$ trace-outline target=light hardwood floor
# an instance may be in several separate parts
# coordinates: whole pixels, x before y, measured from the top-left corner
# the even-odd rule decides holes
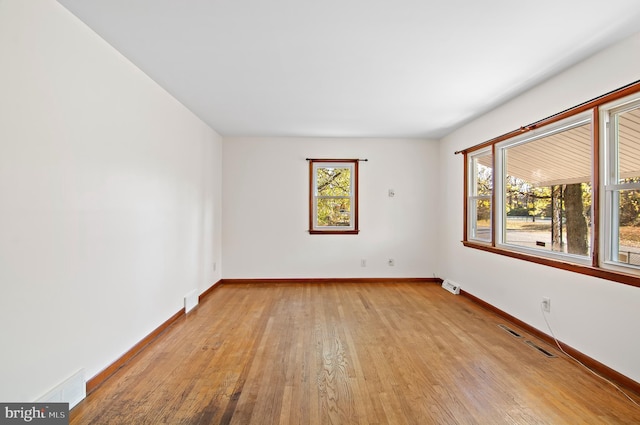
[[[607,384],[585,371],[558,352],[465,298],[450,294],[435,284],[413,283],[388,283],[356,284],[339,282],[315,284],[226,284],[215,290],[192,312],[180,319],[149,346],[72,410],[70,424],[497,424],[640,424],[640,410]],[[558,357],[549,359],[523,342],[528,337]],[[497,326],[503,322],[526,337],[518,339]]]

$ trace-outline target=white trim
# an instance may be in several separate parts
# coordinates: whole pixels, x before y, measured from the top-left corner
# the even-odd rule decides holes
[[[468,167],[468,180],[467,185],[468,189],[467,204],[467,240],[483,243],[491,243],[491,237],[492,231],[491,226],[492,214],[489,218],[490,222],[488,238],[483,238],[477,237],[478,230],[477,221],[477,200],[485,199],[489,200],[491,206],[492,201],[492,195],[477,195],[477,179],[478,171],[476,167],[476,159],[485,156],[491,156],[493,161],[492,153],[493,153],[491,146],[473,152],[468,155],[467,165]],[[495,186],[494,172],[492,169],[492,187]]]
[[[496,150],[500,149],[501,150],[508,147],[513,147],[540,139],[542,138],[578,127],[592,121],[592,117],[591,110],[572,116],[556,123],[533,130],[522,135],[511,138],[495,144]]]
[[[632,182],[630,183],[605,185],[604,188],[607,191],[612,191],[633,190],[639,190],[640,188],[640,182]]]
[[[619,225],[618,197],[620,192],[626,190],[640,190],[640,183],[620,183],[617,133],[616,116],[629,111],[640,108],[640,94],[635,93],[622,99],[603,105],[599,108],[601,124],[601,142],[600,153],[602,158],[600,166],[603,167],[600,185],[602,194],[601,219],[600,231],[601,257],[600,266],[610,270],[637,274],[640,269],[640,265],[627,264],[620,262]]]
[[[593,126],[593,116],[591,111],[586,111],[553,124],[513,138],[495,144],[495,155],[494,186],[496,219],[495,246],[502,249],[542,257],[568,261],[578,264],[590,265],[594,243],[592,230],[589,243],[589,253],[585,256],[572,254],[544,249],[538,249],[510,243],[506,241],[507,232],[505,207],[506,203],[505,177],[505,156],[508,149],[566,131],[589,123]],[[597,183],[593,181],[593,174],[589,178],[592,188]],[[593,201],[591,208],[593,217]],[[593,153],[591,149],[591,156],[593,159]]]

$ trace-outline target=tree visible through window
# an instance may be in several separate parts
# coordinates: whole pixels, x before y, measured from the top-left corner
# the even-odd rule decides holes
[[[469,170],[471,178],[469,188],[470,192],[468,201],[469,213],[469,239],[485,242],[491,242],[492,233],[491,212],[492,208],[493,174],[493,157],[491,149],[471,154],[469,160],[470,170]]]
[[[640,101],[636,101],[629,104],[625,104],[611,111],[609,115],[609,132],[607,140],[609,159],[609,173],[606,186],[608,210],[611,217],[609,227],[609,249],[606,256],[608,260],[621,265],[640,266]]]
[[[465,225],[463,242],[465,246],[640,287],[640,80],[631,84],[457,153],[465,153]]]
[[[502,213],[503,235],[501,243],[531,249],[588,257],[590,253],[590,235],[592,163],[591,121],[587,119],[575,121],[540,136],[535,136],[522,140],[508,141],[497,146],[503,154],[503,164]]]
[[[358,219],[357,186],[358,160],[310,160],[310,233],[358,233]]]

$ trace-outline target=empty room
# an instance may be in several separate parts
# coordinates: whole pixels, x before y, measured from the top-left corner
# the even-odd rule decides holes
[[[640,424],[640,3],[636,0],[449,1],[303,1],[0,0],[0,423],[153,424]]]

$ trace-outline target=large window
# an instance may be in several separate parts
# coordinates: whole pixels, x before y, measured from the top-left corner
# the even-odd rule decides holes
[[[640,286],[640,81],[463,151],[465,159],[465,228],[463,243],[467,246],[633,285]]]
[[[313,234],[358,234],[358,160],[345,159],[335,160],[310,159],[310,207],[309,232]]]
[[[572,118],[541,132],[532,132],[523,137],[508,140],[496,145],[496,151],[500,156],[500,178],[497,184],[500,225],[498,232],[498,245],[553,257],[576,256],[589,260],[591,245],[590,219],[591,215],[592,157],[592,138],[590,116]]]
[[[614,105],[608,110],[604,109],[605,129],[605,167],[607,171],[605,175],[605,215],[607,223],[604,234],[604,240],[606,248],[605,260],[613,265],[638,268],[640,264],[640,99],[619,105]]]

